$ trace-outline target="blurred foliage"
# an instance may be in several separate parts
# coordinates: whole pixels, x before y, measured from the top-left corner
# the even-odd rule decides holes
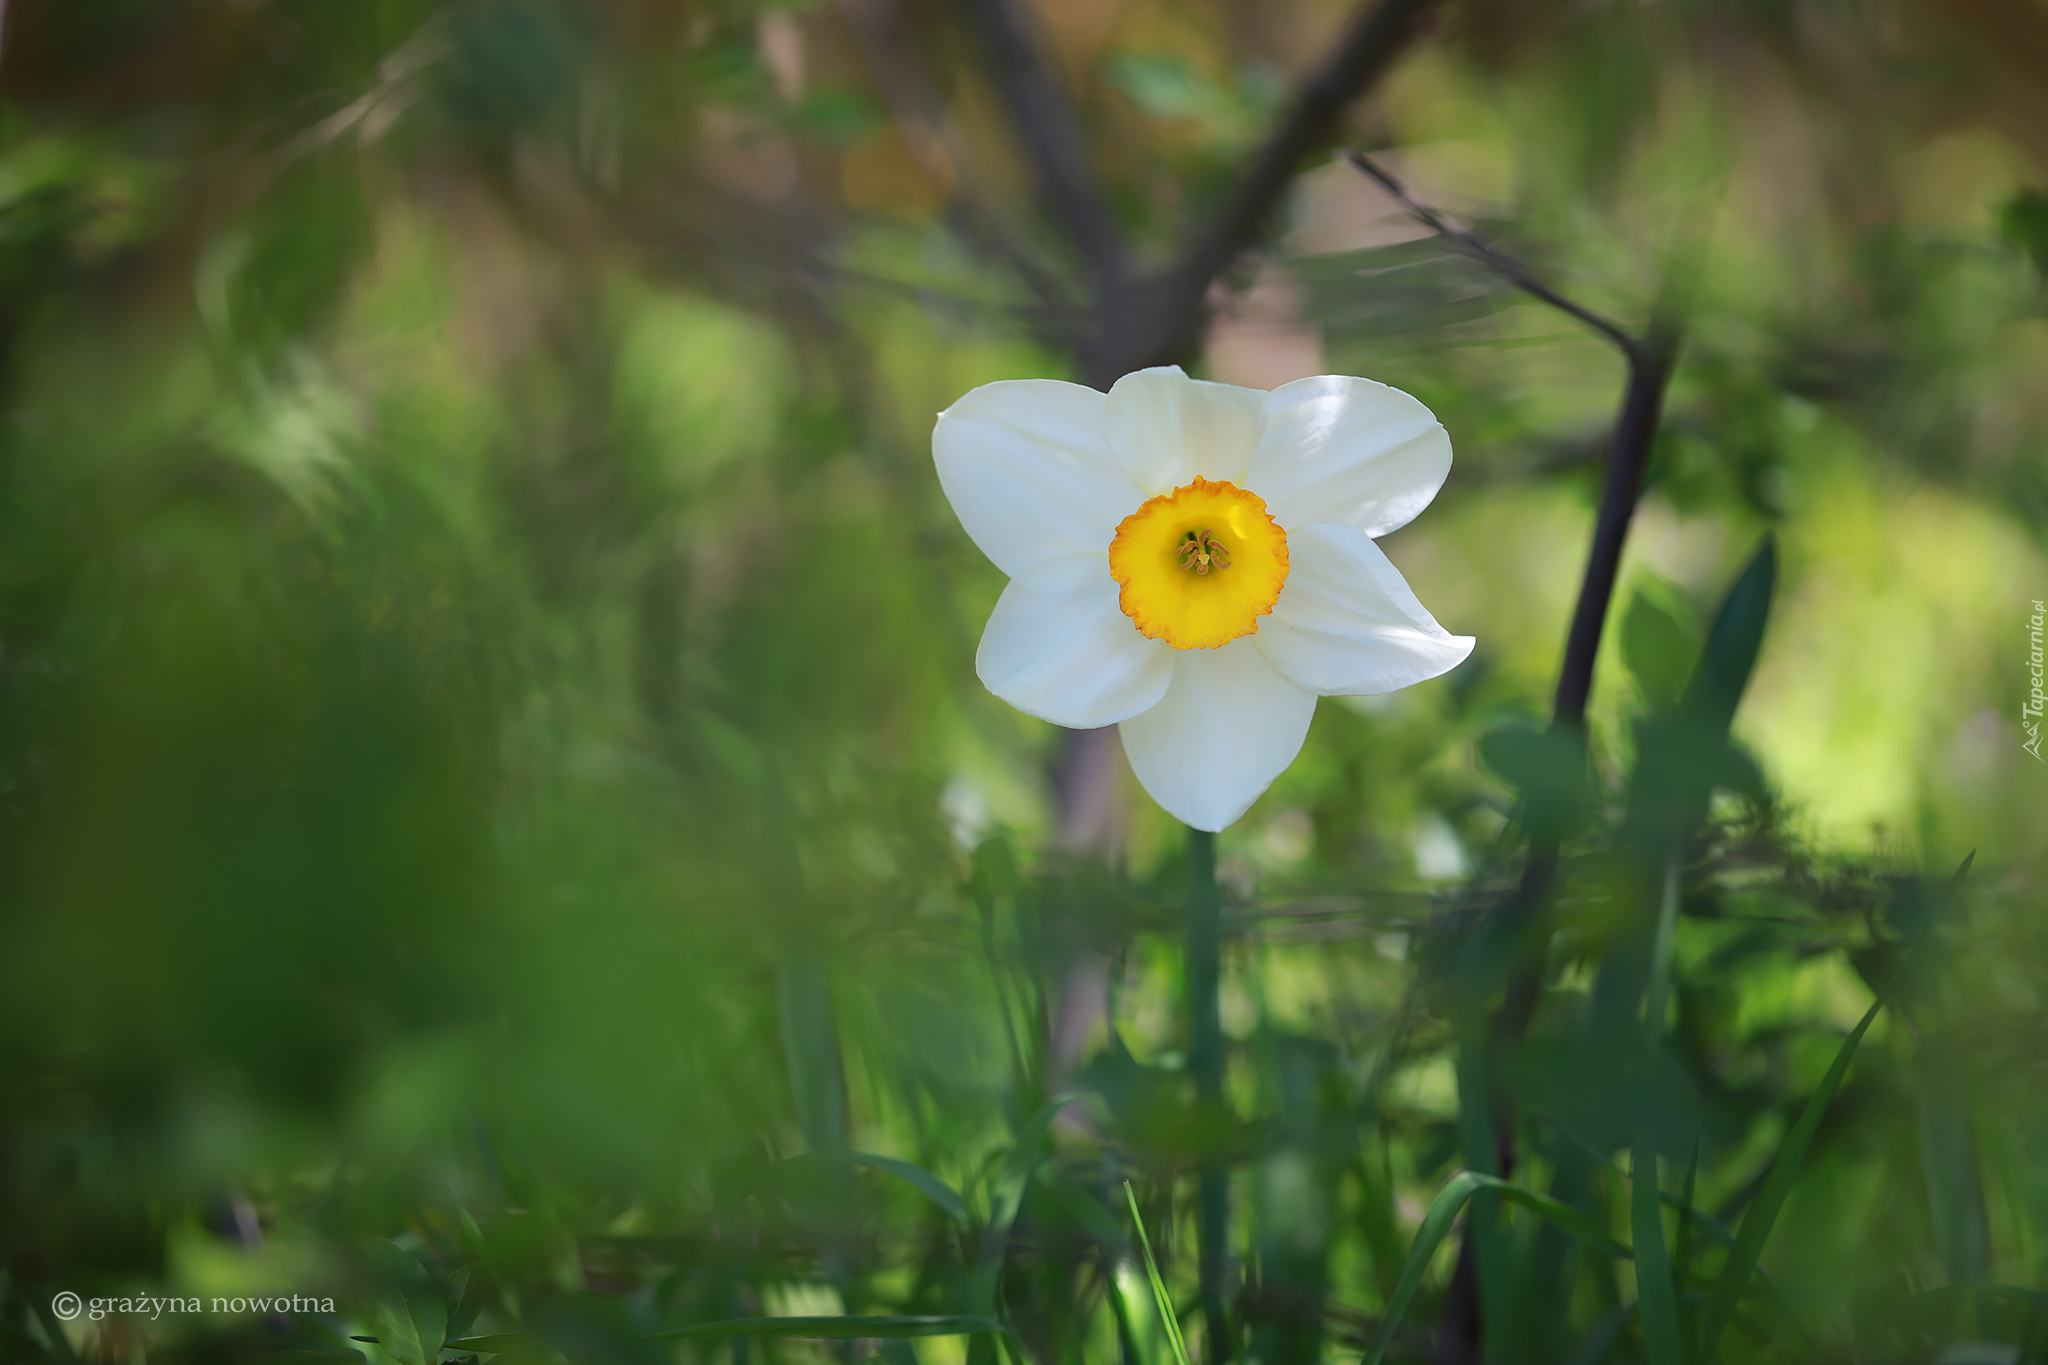
[[[995,1361],[1166,1362],[1172,1358],[1122,1189],[1127,1180],[1198,1360],[1452,1359],[1475,1312],[1492,1362],[1706,1359],[1777,1361],[2014,1361],[2048,1354],[2048,1112],[2041,1080],[2045,778],[2020,747],[2031,615],[2048,579],[2048,15],[2031,2],[1449,5],[1346,130],[1573,298],[1639,327],[1670,275],[1692,280],[1687,335],[1580,737],[1543,728],[1621,373],[1599,342],[1441,247],[1341,163],[1304,165],[1278,233],[1221,286],[1200,366],[1236,383],[1361,372],[1422,396],[1450,428],[1460,463],[1432,511],[1386,545],[1447,626],[1481,640],[1467,666],[1394,698],[1324,702],[1302,759],[1223,841],[1227,1105],[1196,1102],[1183,1026],[1181,834],[1117,771],[1099,810],[1073,796],[1074,744],[983,694],[970,660],[1001,580],[961,536],[929,470],[930,415],[980,381],[1064,374],[1088,279],[1043,208],[966,11],[934,4],[493,0],[13,0],[0,53],[0,1360]],[[1077,113],[1106,203],[1141,253],[1163,255],[1209,212],[1345,16],[1319,0],[1041,4],[1023,11]],[[1230,1170],[1229,1341],[1208,1340],[1195,1305],[1195,1171]],[[62,1292],[198,1296],[209,1311],[58,1317]],[[1517,908],[1526,848],[1562,839],[1553,910]],[[1529,952],[1541,952],[1525,1037],[1494,1032]],[[330,1300],[314,1312],[210,1311],[214,1297],[286,1294]]]

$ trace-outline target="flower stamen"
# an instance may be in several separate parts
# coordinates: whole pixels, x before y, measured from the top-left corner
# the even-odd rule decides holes
[[[1206,575],[1214,568],[1219,569],[1228,567],[1230,562],[1228,548],[1216,539],[1209,528],[1189,531],[1179,549],[1182,569],[1191,569],[1199,575]]]

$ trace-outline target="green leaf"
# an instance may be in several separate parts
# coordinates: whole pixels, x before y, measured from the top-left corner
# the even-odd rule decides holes
[[[2002,208],[1999,224],[2006,238],[2026,253],[2040,272],[2048,276],[2048,193],[2033,189],[2023,189]]]
[[[1715,1289],[1702,1334],[1700,1362],[1709,1362],[1775,1221],[1798,1178],[1800,1168],[1827,1109],[1846,1074],[1856,1050],[1883,1003],[1876,1000],[1844,1042],[1823,1081],[1784,1140],[1763,1187],[1746,1214],[1737,1235],[1736,1243]]]
[[[969,1315],[914,1316],[902,1315],[874,1315],[870,1316],[821,1316],[736,1319],[695,1325],[655,1334],[647,1340],[670,1340],[700,1338],[769,1337],[829,1339],[934,1337],[1002,1332],[1002,1326],[991,1318]]]
[[[1649,705],[1663,710],[1677,701],[1685,685],[1687,666],[1696,653],[1697,626],[1692,623],[1690,608],[1681,592],[1667,581],[1644,572],[1634,590],[1620,622],[1620,639],[1623,659]]]
[[[1518,793],[1524,804],[1524,819],[1533,834],[1561,837],[1568,831],[1578,812],[1586,777],[1586,756],[1583,738],[1571,728],[1535,728],[1524,723],[1499,727],[1482,736],[1477,745],[1480,759]]]
[[[386,1238],[371,1242],[370,1251],[381,1292],[368,1311],[380,1347],[401,1365],[436,1365],[445,1340],[447,1311],[444,1297],[420,1262]]]
[[[1176,1365],[1189,1365],[1189,1358],[1173,1301],[1158,1270],[1131,1184],[1126,1180],[1124,1187],[1159,1319],[1163,1325]]]
[[[1712,734],[1725,734],[1753,671],[1767,622],[1778,569],[1774,537],[1766,536],[1722,603],[1711,626],[1698,664],[1683,699],[1683,707]]]
[[[971,1219],[963,1197],[947,1183],[926,1169],[913,1163],[889,1157],[863,1153],[848,1153],[845,1159],[853,1164],[893,1175],[921,1192],[944,1212],[957,1225],[966,1226]]]
[[[1483,735],[1477,743],[1480,759],[1508,784],[1525,793],[1563,796],[1575,791],[1580,781],[1584,762],[1583,745],[1569,733],[1522,724],[1503,725]]]
[[[461,1337],[468,1331],[481,1311],[485,1294],[481,1276],[477,1274],[478,1266],[471,1264],[459,1267],[449,1279],[449,1297],[453,1304],[444,1330],[449,1338]]]

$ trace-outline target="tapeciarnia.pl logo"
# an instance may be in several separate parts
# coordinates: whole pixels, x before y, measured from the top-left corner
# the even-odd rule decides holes
[[[2047,762],[2041,752],[2041,719],[2044,709],[2044,659],[2043,642],[2044,602],[2035,599],[2030,620],[2030,658],[2031,688],[2029,698],[2023,707],[2022,727],[2028,737],[2023,747],[2039,761]]]

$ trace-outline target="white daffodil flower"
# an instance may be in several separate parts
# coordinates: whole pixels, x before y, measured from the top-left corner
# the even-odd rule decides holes
[[[939,416],[932,441],[940,483],[970,538],[1009,578],[977,650],[976,672],[991,692],[1024,712],[1072,729],[1116,725],[1136,776],[1161,807],[1194,828],[1218,832],[1240,816],[1300,752],[1319,696],[1382,694],[1440,675],[1466,659],[1475,641],[1443,630],[1372,539],[1406,524],[1431,501],[1450,470],[1450,439],[1428,409],[1411,395],[1365,379],[1319,375],[1265,391],[1191,379],[1175,366],[1127,374],[1108,393],[1052,379],[1004,381],[977,387]]]

